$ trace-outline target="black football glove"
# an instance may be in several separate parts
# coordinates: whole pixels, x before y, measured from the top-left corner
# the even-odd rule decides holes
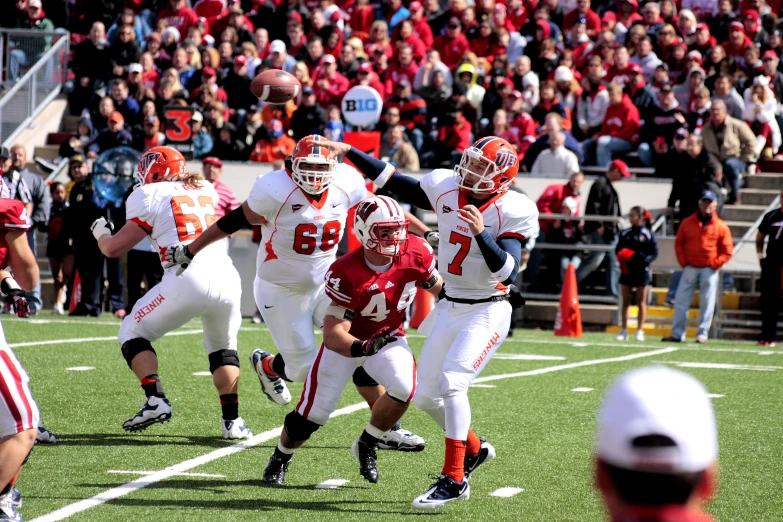
[[[514,310],[515,310],[524,306],[526,302],[520,291],[514,284],[509,285],[509,302]]]
[[[8,277],[0,281],[0,291],[6,298],[6,305],[7,311],[12,306],[17,316],[21,318],[27,318],[30,314],[30,308],[24,296],[24,292],[19,286],[17,282],[11,277]]]
[[[369,339],[363,341],[359,340],[354,341],[351,347],[351,357],[364,357],[371,356],[377,353],[386,345],[395,341],[397,336],[390,332],[388,326],[378,331]]]

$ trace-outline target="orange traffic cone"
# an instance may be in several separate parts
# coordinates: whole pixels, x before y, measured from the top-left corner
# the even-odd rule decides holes
[[[583,336],[575,269],[573,264],[569,264],[565,275],[559,308],[557,314],[554,329],[554,336],[581,337]]]
[[[431,293],[424,291],[418,291],[414,299],[412,314],[410,324],[410,328],[418,328],[431,311],[434,305],[434,297]]]
[[[68,309],[69,313],[74,311],[77,305],[81,299],[81,284],[80,275],[77,269],[74,276],[74,282],[69,307]]]

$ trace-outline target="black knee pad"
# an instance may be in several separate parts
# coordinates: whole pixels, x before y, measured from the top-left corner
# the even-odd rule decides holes
[[[220,351],[213,352],[208,355],[210,366],[210,372],[214,374],[217,369],[222,366],[231,366],[240,367],[239,360],[236,350],[218,350]]]
[[[320,425],[305,418],[296,411],[293,411],[285,417],[284,427],[289,437],[296,441],[304,441],[309,439],[311,435],[321,427]]]
[[[146,351],[150,351],[156,355],[156,353],[150,342],[145,339],[139,338],[135,338],[127,341],[122,345],[121,350],[124,357],[130,369],[132,360],[140,353]]]
[[[354,371],[353,376],[353,382],[356,387],[368,387],[377,386],[379,383],[372,378],[365,370],[361,365]]]

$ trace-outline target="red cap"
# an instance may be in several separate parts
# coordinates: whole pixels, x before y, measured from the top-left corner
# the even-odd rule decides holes
[[[298,21],[296,22],[302,23],[302,17],[300,13],[295,11],[293,12],[292,12],[288,15],[288,19],[291,20]]]
[[[334,56],[330,54],[325,54],[322,59],[323,63],[336,63],[336,60]]]
[[[601,20],[606,22],[611,21],[616,21],[617,17],[615,13],[612,11],[606,11],[602,17]]]
[[[500,85],[506,86],[513,90],[515,86],[512,80],[508,78],[504,78]]]
[[[700,66],[703,62],[702,54],[698,51],[695,50],[690,52],[686,55],[686,59],[690,59],[699,63]]]
[[[364,72],[368,73],[373,71],[372,64],[368,62],[362,62],[360,66],[358,72]]]
[[[744,31],[744,26],[741,22],[735,21],[729,25],[729,32],[738,31],[743,33],[744,35],[745,29]]]
[[[746,20],[750,20],[754,22],[758,22],[759,18],[759,13],[757,10],[753,9],[749,9],[743,12],[743,19]]]
[[[612,161],[608,169],[616,169],[621,173],[623,177],[631,177],[627,164],[623,161],[618,159]]]
[[[696,26],[696,31],[698,31],[705,30],[709,32],[710,31],[709,26],[705,23],[701,23]]]
[[[640,65],[636,63],[630,63],[628,67],[628,72],[631,73],[641,74],[644,72],[643,71]]]
[[[234,58],[234,64],[237,65],[241,65],[243,66],[247,64],[247,57],[244,55],[239,55]]]
[[[635,9],[638,9],[638,1],[636,0],[624,0],[625,2],[630,4],[634,6]]]
[[[330,17],[330,22],[332,23],[336,23],[342,20],[342,16],[341,11],[337,10],[335,11],[334,11]]]
[[[223,168],[223,164],[221,160],[219,158],[212,156],[208,156],[210,157],[206,157],[202,160],[202,164],[206,164],[214,166],[219,168]]]
[[[770,50],[765,51],[762,57],[762,59],[771,58],[775,58],[780,59],[775,51],[770,49]]]
[[[494,10],[494,11],[501,12],[505,14],[507,13],[507,7],[504,5],[499,3],[495,5]]]
[[[202,76],[209,76],[211,77],[216,76],[216,71],[213,67],[209,66],[206,66],[201,69],[201,72]]]
[[[208,22],[207,18],[203,17],[199,17],[197,20],[198,23],[208,23]]]
[[[117,123],[124,122],[124,117],[119,111],[115,111],[109,116],[108,120]]]
[[[522,99],[523,97],[522,93],[518,90],[514,90],[513,92],[512,90],[511,96],[515,98],[516,99]]]
[[[421,3],[417,1],[412,1],[409,6],[409,10],[410,12],[414,12],[423,11],[423,7]]]

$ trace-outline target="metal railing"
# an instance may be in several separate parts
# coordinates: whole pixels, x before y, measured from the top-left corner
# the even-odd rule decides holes
[[[7,87],[13,83],[0,97],[0,141],[6,146],[14,141],[22,131],[26,129],[44,108],[60,93],[67,76],[67,63],[69,48],[69,37],[67,33],[55,32],[51,33],[29,30],[2,30],[0,36],[4,48],[0,55],[4,62],[0,66],[0,70],[5,67],[7,81],[2,86]],[[13,77],[24,72],[20,79]]]

